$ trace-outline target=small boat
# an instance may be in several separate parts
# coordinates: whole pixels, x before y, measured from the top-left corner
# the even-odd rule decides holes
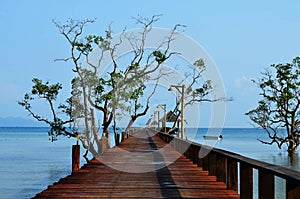
[[[222,140],[223,138],[223,136],[221,135],[217,136],[204,136],[203,135],[204,139],[209,140]]]

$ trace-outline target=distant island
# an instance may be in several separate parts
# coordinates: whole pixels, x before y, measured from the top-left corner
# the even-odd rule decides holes
[[[45,127],[45,124],[39,122],[33,121],[35,120],[19,117],[0,117],[0,127]]]

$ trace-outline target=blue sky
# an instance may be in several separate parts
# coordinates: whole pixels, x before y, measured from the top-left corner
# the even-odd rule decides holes
[[[227,109],[225,127],[252,127],[244,113],[255,107],[258,99],[258,89],[249,80],[258,77],[262,71],[272,63],[282,63],[289,62],[296,56],[300,56],[300,2],[295,0],[285,1],[268,0],[264,1],[253,0],[249,1],[149,1],[94,1],[90,0],[84,1],[32,1],[0,0],[0,25],[1,29],[0,46],[1,69],[0,78],[0,117],[16,116],[28,118],[26,112],[16,104],[30,88],[32,78],[36,77],[53,82],[62,82],[68,92],[68,83],[73,75],[70,71],[70,63],[59,63],[52,61],[57,58],[65,58],[70,50],[52,22],[52,18],[58,21],[64,21],[69,18],[79,19],[92,18],[97,18],[96,23],[87,29],[90,33],[97,34],[102,33],[111,22],[112,28],[118,34],[126,25],[128,29],[137,27],[131,17],[139,15],[149,17],[155,14],[163,14],[156,27],[171,28],[178,23],[186,25],[185,34],[192,38],[204,47],[214,61],[223,79],[227,95],[233,97],[235,101],[227,103]]]

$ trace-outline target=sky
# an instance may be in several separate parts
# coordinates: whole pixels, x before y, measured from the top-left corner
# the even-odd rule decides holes
[[[69,83],[73,75],[71,71],[72,63],[53,62],[57,58],[64,58],[68,56],[69,48],[65,40],[58,32],[52,20],[65,22],[68,18],[79,19],[96,19],[96,23],[86,29],[91,34],[103,33],[110,23],[114,33],[120,32],[125,26],[127,29],[138,28],[132,17],[139,16],[150,17],[155,14],[163,14],[155,26],[162,28],[171,28],[177,23],[187,25],[183,33],[191,38],[203,47],[213,60],[221,76],[228,97],[232,97],[234,101],[227,103],[226,116],[224,127],[253,127],[244,113],[256,107],[260,92],[250,80],[259,77],[261,72],[272,64],[291,62],[295,56],[300,56],[300,1],[295,0],[285,1],[269,0],[263,1],[259,0],[243,1],[219,1],[215,0],[207,1],[196,0],[192,1],[160,1],[156,0],[150,1],[137,1],[133,0],[121,1],[112,0],[108,1],[95,0],[77,1],[34,1],[0,0],[0,25],[1,29],[0,38],[0,70],[0,117],[19,117],[28,118],[28,114],[17,103],[32,86],[31,79],[36,77],[53,82],[62,82],[67,94],[69,90]],[[203,116],[203,126],[209,120]],[[202,109],[206,110],[204,103]]]

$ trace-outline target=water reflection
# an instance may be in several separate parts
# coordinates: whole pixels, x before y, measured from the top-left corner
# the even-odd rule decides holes
[[[300,161],[299,154],[297,153],[290,154],[287,152],[282,152],[278,153],[272,154],[267,154],[261,155],[260,160],[263,161],[273,164],[278,165],[291,169],[295,170],[300,171],[300,167],[299,163]]]

